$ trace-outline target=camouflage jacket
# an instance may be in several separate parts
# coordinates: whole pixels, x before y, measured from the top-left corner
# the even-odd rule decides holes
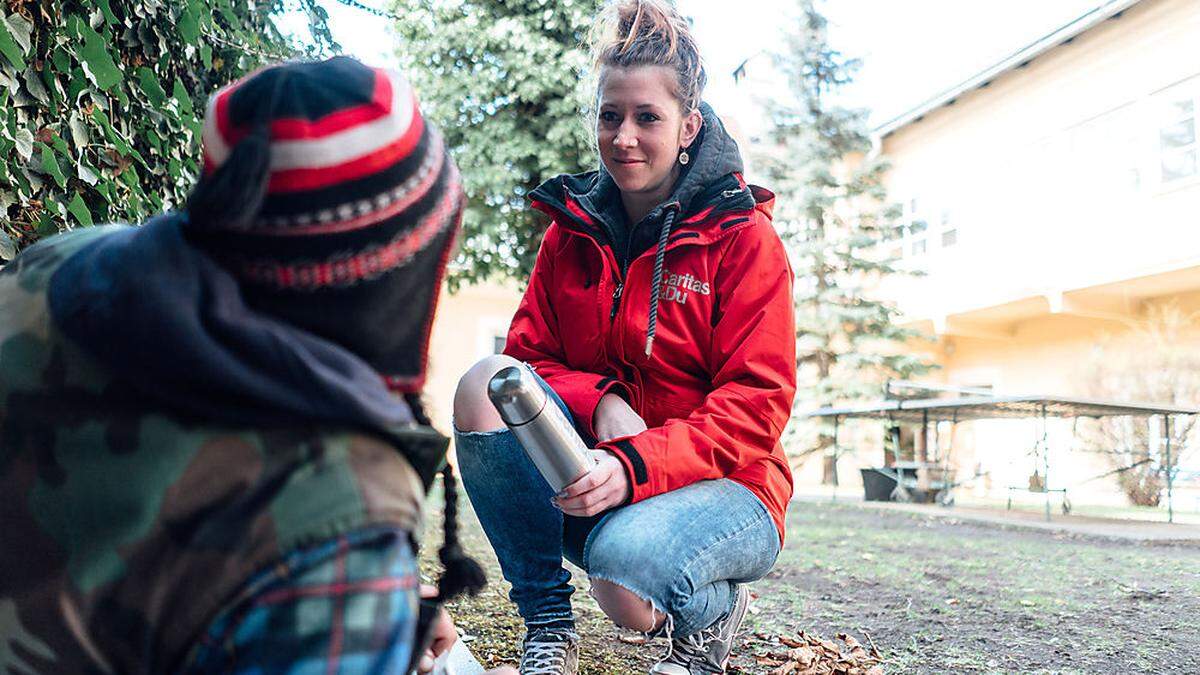
[[[56,326],[47,305],[47,286],[55,270],[75,252],[113,228],[101,227],[67,233],[33,246],[0,272],[0,672],[163,672],[176,670],[197,637],[246,579],[298,547],[368,526],[387,525],[415,533],[429,474],[417,472],[400,452],[407,443],[444,453],[445,439],[428,427],[411,427],[389,435],[326,428],[221,426],[165,409],[104,367]]]

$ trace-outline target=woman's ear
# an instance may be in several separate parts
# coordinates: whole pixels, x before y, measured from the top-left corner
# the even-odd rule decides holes
[[[703,119],[701,114],[698,109],[693,109],[683,118],[682,122],[680,142],[681,149],[689,147],[694,142],[702,127]]]

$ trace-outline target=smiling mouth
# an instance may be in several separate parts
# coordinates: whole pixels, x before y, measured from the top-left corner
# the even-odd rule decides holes
[[[631,159],[614,159],[615,162],[619,164],[628,165],[643,163],[645,162],[643,160]]]

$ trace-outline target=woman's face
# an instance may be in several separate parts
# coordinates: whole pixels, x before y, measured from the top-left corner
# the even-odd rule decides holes
[[[637,66],[633,67],[606,67],[601,75],[597,137],[601,161],[623,193],[667,198],[679,171],[678,155],[680,151],[690,145],[700,130],[702,116],[694,110],[684,115],[675,93],[674,72],[665,66]]]

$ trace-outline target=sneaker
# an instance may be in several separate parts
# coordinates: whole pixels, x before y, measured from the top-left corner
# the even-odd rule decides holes
[[[579,651],[579,635],[572,630],[547,628],[535,630],[527,634],[523,644],[523,652],[518,671],[523,675],[576,675],[578,671]]]
[[[748,608],[750,595],[747,586],[739,585],[736,591],[733,607],[712,625],[690,636],[672,639],[668,655],[650,670],[651,675],[695,675],[712,673],[724,674],[731,653],[736,635]]]

